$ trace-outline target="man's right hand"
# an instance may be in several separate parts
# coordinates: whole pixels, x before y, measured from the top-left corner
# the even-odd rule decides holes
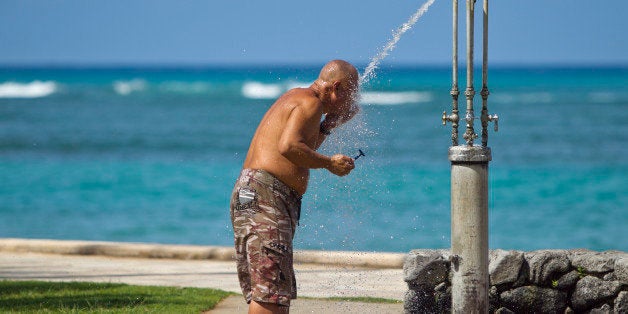
[[[345,155],[340,154],[336,154],[331,157],[331,163],[327,169],[334,174],[340,176],[344,176],[350,173],[355,167],[353,158]]]

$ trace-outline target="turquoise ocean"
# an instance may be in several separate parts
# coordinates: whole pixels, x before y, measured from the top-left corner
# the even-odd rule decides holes
[[[276,97],[289,88],[309,85],[318,74],[319,66],[240,66],[236,67],[54,68],[0,68],[0,237],[67,239],[232,246],[232,229],[229,218],[229,196],[258,122]],[[490,248],[529,250],[548,248],[575,248],[628,250],[628,67],[504,67],[489,70],[489,112],[499,114],[499,132],[489,129],[489,145],[493,153],[489,174]],[[379,251],[405,252],[417,248],[447,248],[450,240],[450,164],[446,155],[451,142],[451,126],[440,124],[443,110],[451,111],[451,75],[449,67],[421,67],[384,65],[362,90],[361,113],[331,137],[321,150],[327,154],[340,153],[355,156],[360,148],[367,154],[356,161],[356,170],[342,179],[322,170],[312,170],[311,184],[304,198],[300,225],[295,240],[295,249]],[[476,84],[476,116],[480,112],[479,80]],[[460,108],[466,107],[461,95]],[[461,76],[461,91],[466,84]]]

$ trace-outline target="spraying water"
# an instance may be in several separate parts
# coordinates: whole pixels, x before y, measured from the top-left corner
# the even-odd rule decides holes
[[[359,85],[361,86],[365,84],[374,77],[375,70],[378,68],[379,64],[383,59],[387,57],[389,53],[393,50],[403,34],[409,30],[420,18],[423,14],[427,12],[429,8],[436,0],[428,0],[410,17],[408,21],[399,28],[393,32],[393,37],[383,48],[370,62],[362,75],[359,80]]]
[[[428,0],[403,24],[393,32],[393,38],[389,40],[380,52],[373,57],[363,73],[359,78],[359,82],[360,90],[371,79],[375,76],[375,71],[378,67],[381,61],[386,58],[395,47],[403,34],[412,28],[435,1],[436,0]],[[355,144],[364,144],[364,135],[373,135],[374,133],[366,128],[364,119],[360,115],[351,123],[349,123],[349,128],[345,127],[342,129],[350,129],[352,133],[343,135],[349,135],[345,141],[339,141],[338,137],[331,141],[335,143],[337,149],[342,150],[346,141]],[[362,142],[356,140],[356,137],[362,138]],[[360,150],[361,156],[364,153]]]
[[[327,207],[332,208],[335,215],[330,217],[326,217],[311,225],[302,225],[302,228],[311,228],[309,240],[315,242],[321,238],[328,238],[327,243],[320,242],[316,243],[322,247],[330,245],[347,249],[352,249],[358,240],[349,235],[358,233],[357,229],[361,228],[370,221],[374,220],[372,212],[361,211],[354,199],[357,195],[368,195],[373,198],[373,202],[379,202],[383,209],[391,205],[381,203],[385,197],[379,197],[378,193],[387,193],[378,187],[373,189],[373,182],[379,181],[372,170],[377,162],[369,156],[378,156],[377,147],[372,147],[368,144],[374,142],[378,132],[367,127],[364,111],[360,111],[354,118],[333,133],[323,145],[322,150],[329,154],[340,152],[351,155],[355,160],[365,155],[364,160],[359,160],[360,165],[353,172],[352,176],[338,178],[321,175],[320,181],[314,184],[312,196],[314,200],[310,207]],[[436,0],[427,0],[402,26],[393,32],[393,36],[377,55],[372,58],[359,80],[360,89],[373,78],[380,63],[393,50],[403,34],[411,28]],[[325,196],[321,197],[316,192],[319,186],[324,187]],[[344,238],[335,237],[331,234],[346,234]],[[310,211],[306,211],[303,215],[308,216]],[[341,203],[333,200],[343,200]],[[369,190],[368,194],[365,190]]]

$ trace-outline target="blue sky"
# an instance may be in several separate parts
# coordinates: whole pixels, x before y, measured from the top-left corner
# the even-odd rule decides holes
[[[316,64],[339,57],[357,63],[366,63],[391,37],[392,31],[404,23],[426,0],[370,0],[352,1],[338,0],[300,1],[246,1],[82,0],[1,0],[0,5],[0,65],[68,64],[73,65],[144,65],[287,64]],[[491,0],[490,7],[489,59],[492,64],[615,64],[628,65],[628,0]],[[451,0],[437,0],[414,28],[405,34],[385,62],[424,65],[447,65],[451,59]],[[476,5],[477,19],[480,23],[481,0]],[[460,29],[464,31],[464,19],[460,19]]]

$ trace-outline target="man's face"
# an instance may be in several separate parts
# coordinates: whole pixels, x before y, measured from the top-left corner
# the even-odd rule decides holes
[[[358,98],[358,90],[357,83],[341,82],[338,86],[336,93],[336,103],[334,107],[337,114],[344,114],[348,112],[353,106],[357,104]]]

